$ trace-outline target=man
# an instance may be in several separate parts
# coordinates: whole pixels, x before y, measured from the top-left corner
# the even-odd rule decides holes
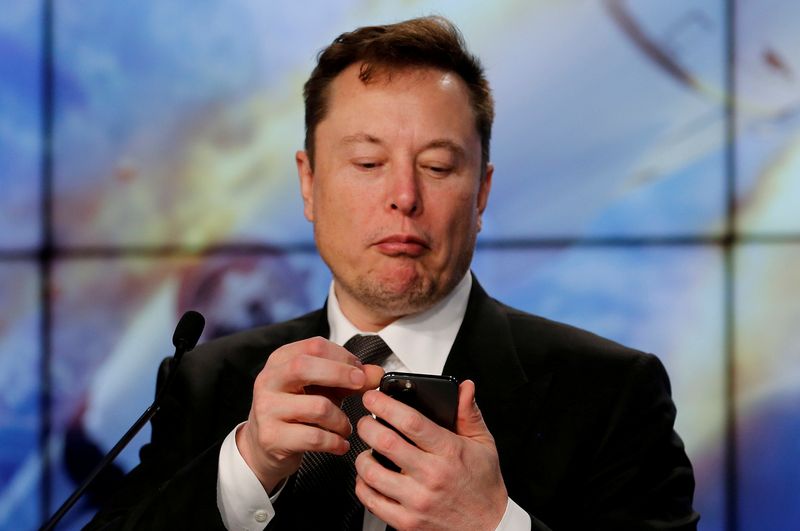
[[[325,308],[287,323],[246,331],[202,346],[186,358],[164,409],[153,422],[152,443],[143,449],[141,465],[131,473],[116,500],[93,524],[132,528],[341,529],[384,529],[384,521],[396,529],[695,529],[698,516],[692,510],[693,476],[681,442],[673,430],[674,410],[666,374],[655,357],[636,352],[584,332],[511,309],[488,297],[468,270],[491,187],[493,168],[488,161],[493,106],[488,84],[476,59],[466,52],[458,31],[444,19],[432,17],[345,33],[324,50],[306,86],[306,149],[296,155],[305,215],[313,224],[316,244],[334,279]],[[384,369],[450,374],[461,380],[455,433],[445,430],[412,409],[375,390]],[[378,366],[364,363],[341,346],[353,337],[377,334],[393,352]],[[363,394],[363,407],[398,428],[414,445],[366,414],[353,423],[339,406]],[[362,441],[394,461],[403,471],[390,471],[377,462],[369,450],[356,452]]]

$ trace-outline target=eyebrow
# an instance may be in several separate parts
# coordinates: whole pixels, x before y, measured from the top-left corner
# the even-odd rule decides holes
[[[425,149],[433,149],[442,148],[453,152],[458,158],[462,159],[466,159],[466,153],[464,148],[458,144],[450,140],[446,139],[438,139],[433,141],[432,141],[425,146]]]
[[[357,133],[357,134],[345,136],[341,141],[341,144],[347,145],[359,143],[367,143],[383,145],[383,141],[371,135],[364,133]]]
[[[454,141],[447,139],[436,139],[425,145],[422,151],[429,149],[435,149],[440,148],[448,150],[452,152],[458,157],[463,159],[466,155],[465,149]],[[348,145],[360,143],[365,143],[381,145],[385,144],[381,139],[365,133],[356,133],[358,134],[349,135],[342,138],[341,144]]]

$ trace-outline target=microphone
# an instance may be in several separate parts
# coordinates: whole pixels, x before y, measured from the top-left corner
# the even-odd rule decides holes
[[[192,350],[196,345],[201,335],[205,325],[205,318],[197,311],[189,310],[183,314],[177,325],[173,335],[172,342],[176,349],[175,353],[170,361],[168,374],[166,380],[157,391],[155,399],[151,407],[159,405],[161,398],[173,379],[176,372],[177,367],[185,353]],[[153,411],[151,417],[158,411]],[[136,430],[138,432],[141,427]]]
[[[108,453],[104,457],[82,483],[42,527],[40,531],[51,531],[74,505],[102,471],[108,467],[146,423],[150,421],[159,410],[161,405],[161,399],[173,380],[178,366],[184,354],[192,350],[196,345],[202,333],[205,323],[204,317],[198,312],[190,310],[184,313],[177,325],[173,335],[173,344],[176,348],[174,356],[171,358],[167,378],[157,391],[154,401]]]
[[[196,345],[202,333],[205,323],[204,317],[198,312],[191,310],[184,313],[178,323],[174,332],[172,341],[175,348],[187,352],[193,349]]]

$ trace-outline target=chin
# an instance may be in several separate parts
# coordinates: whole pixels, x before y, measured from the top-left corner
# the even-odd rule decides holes
[[[405,293],[392,297],[384,297],[379,300],[372,301],[375,306],[380,308],[380,313],[388,317],[399,318],[420,313],[425,311],[433,306],[441,298],[430,294],[423,294],[421,297],[419,293]]]
[[[352,291],[356,298],[366,305],[375,308],[380,308],[380,312],[388,316],[399,317],[423,311],[431,306],[441,298],[438,294],[440,282],[426,275],[421,275],[417,272],[403,272],[399,275],[396,271],[391,274],[376,276],[365,276],[355,280]]]
[[[379,309],[384,315],[397,318],[422,312],[432,307],[451,291],[456,283],[464,275],[435,275],[416,269],[412,270],[394,271],[390,275],[363,277],[357,280],[357,298],[369,306]]]

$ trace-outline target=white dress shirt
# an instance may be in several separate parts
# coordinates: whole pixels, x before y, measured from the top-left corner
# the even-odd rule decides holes
[[[468,272],[450,294],[427,311],[396,320],[377,333],[393,352],[382,365],[385,371],[400,371],[440,375],[464,317],[472,281],[472,275]],[[254,473],[249,468],[239,452],[235,440],[235,435],[242,423],[227,436],[220,450],[217,489],[217,503],[224,524],[228,530],[246,530],[261,531],[275,515],[273,504],[280,494],[282,489],[271,497],[267,495]],[[327,316],[330,329],[330,341],[343,346],[353,335],[366,333],[357,329],[342,313],[332,283],[328,293]],[[531,523],[529,515],[509,498],[504,516],[496,531],[530,531]],[[386,524],[370,512],[364,510],[364,531],[384,531]]]

